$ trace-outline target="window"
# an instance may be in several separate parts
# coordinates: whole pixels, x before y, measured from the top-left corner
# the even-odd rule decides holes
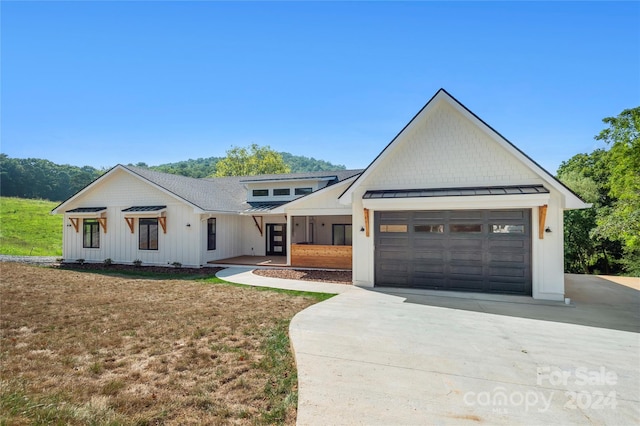
[[[98,220],[94,219],[83,219],[83,248],[100,248],[100,227]]]
[[[304,195],[309,194],[312,192],[312,188],[310,187],[306,187],[302,188],[295,188],[295,195]]]
[[[333,245],[352,245],[352,224],[333,224],[332,228],[333,236]]]
[[[215,250],[216,248],[216,219],[214,218],[209,218],[207,222],[207,250]]]
[[[408,227],[409,226],[400,224],[401,225],[380,225],[380,232],[385,233],[389,232],[404,233],[408,232]]]
[[[158,218],[149,219],[145,219],[141,218],[139,221],[139,250],[158,250]]]
[[[440,224],[436,225],[414,225],[414,232],[435,233],[443,233],[444,231],[444,226],[443,224]]]
[[[520,234],[524,233],[524,225],[512,225],[496,224],[492,224],[491,227],[490,232],[493,233],[520,233]]]
[[[462,233],[478,233],[482,232],[482,225],[480,224],[451,224],[450,226],[450,230],[451,232]]]
[[[281,188],[279,189],[274,189],[273,192],[274,196],[286,196],[290,195],[290,188]]]
[[[252,191],[252,193],[254,197],[261,197],[268,196],[269,194],[269,190],[267,189],[257,189]]]

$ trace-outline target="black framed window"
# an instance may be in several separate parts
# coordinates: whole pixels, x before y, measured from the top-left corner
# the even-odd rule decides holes
[[[332,237],[333,245],[352,245],[352,224],[332,224]]]
[[[100,226],[98,220],[94,219],[83,219],[83,248],[100,248]]]
[[[279,189],[274,189],[273,192],[274,196],[286,196],[290,195],[290,188],[277,188]]]
[[[158,227],[158,219],[156,218],[149,219],[145,218],[141,218],[139,221],[139,250],[158,250],[158,240],[159,236]]]
[[[301,188],[295,188],[295,195],[304,195],[309,194],[312,192],[312,188],[310,187],[305,187]]]
[[[215,250],[216,248],[216,218],[209,218],[207,222],[207,250]]]
[[[269,190],[267,189],[256,189],[252,191],[252,193],[254,197],[258,197],[269,196]]]

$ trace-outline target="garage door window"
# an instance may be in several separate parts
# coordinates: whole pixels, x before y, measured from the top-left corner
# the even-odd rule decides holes
[[[405,224],[402,224],[398,225],[380,225],[380,232],[387,233],[404,233],[408,232],[408,226]]]
[[[456,233],[481,233],[482,231],[482,225],[480,224],[451,224],[450,227],[450,231]]]
[[[414,232],[435,233],[443,233],[444,231],[444,224],[439,224],[437,225],[414,225]]]
[[[492,224],[491,227],[490,232],[493,233],[507,234],[508,233],[516,233],[520,234],[524,233],[524,225],[512,225],[496,224]]]

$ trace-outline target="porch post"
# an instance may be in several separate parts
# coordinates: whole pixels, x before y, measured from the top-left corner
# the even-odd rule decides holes
[[[287,263],[286,261],[287,266],[291,266],[291,249],[292,245],[291,241],[292,235],[292,231],[291,227],[292,219],[291,215],[287,214],[285,214],[286,222],[286,240],[287,248],[286,246],[287,259]]]

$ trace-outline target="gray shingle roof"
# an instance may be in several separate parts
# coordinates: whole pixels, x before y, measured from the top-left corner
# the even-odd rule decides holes
[[[170,174],[133,166],[122,166],[122,167],[162,188],[189,203],[207,211],[242,212],[252,207],[246,202],[246,191],[244,184],[250,181],[281,180],[327,177],[335,177],[335,183],[356,175],[362,172],[362,170],[346,170],[274,175],[223,177],[198,179],[174,174]]]

